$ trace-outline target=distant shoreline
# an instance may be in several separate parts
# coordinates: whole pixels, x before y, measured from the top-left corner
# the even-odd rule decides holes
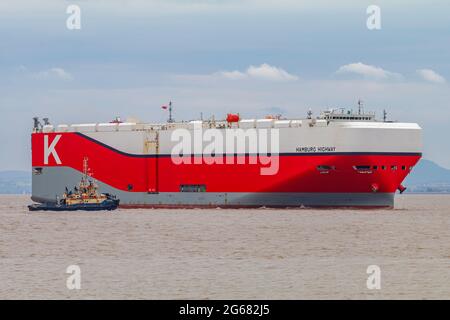
[[[450,193],[450,192],[406,192],[403,194],[401,195],[419,195],[423,194],[436,195],[441,195],[439,194],[445,195],[449,195]]]

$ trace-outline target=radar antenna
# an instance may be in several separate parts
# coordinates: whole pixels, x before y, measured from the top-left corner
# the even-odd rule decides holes
[[[310,108],[307,113],[307,119],[311,119],[312,117],[313,112],[312,111]]]

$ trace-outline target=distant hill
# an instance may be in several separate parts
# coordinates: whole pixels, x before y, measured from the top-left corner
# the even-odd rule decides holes
[[[442,167],[431,161],[430,160],[422,159],[413,169],[412,173],[408,176],[405,183],[408,183],[412,185],[415,185],[427,183],[450,183],[450,170]]]
[[[405,180],[403,184],[408,188],[407,191],[410,192],[439,192],[450,193],[450,170],[442,167],[431,161],[430,160],[422,159],[413,169],[411,173]]]
[[[0,171],[0,194],[31,194],[31,172],[23,171]]]
[[[450,193],[450,170],[442,167],[431,161],[430,160],[422,159],[414,168],[403,184],[408,188],[406,192],[429,192]],[[31,173],[26,171],[0,171],[0,194],[31,194]]]

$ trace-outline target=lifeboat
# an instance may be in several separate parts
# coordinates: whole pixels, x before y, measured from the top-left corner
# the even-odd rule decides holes
[[[226,120],[228,123],[239,122],[240,118],[239,114],[233,114],[229,113],[228,115],[227,113],[227,116]]]

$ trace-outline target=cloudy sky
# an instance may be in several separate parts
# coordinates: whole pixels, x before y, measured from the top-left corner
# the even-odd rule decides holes
[[[164,121],[168,115],[159,107],[171,99],[174,103],[176,120],[214,116],[221,119],[228,112],[240,112],[245,118],[277,113],[290,117],[304,117],[309,107],[317,114],[325,108],[336,107],[356,108],[357,99],[363,99],[367,110],[375,110],[380,118],[384,108],[390,119],[417,122],[424,128],[424,156],[450,169],[450,1],[414,1],[356,0],[331,1],[255,0],[107,0],[64,1],[60,0],[2,0],[0,4],[0,94],[1,121],[0,132],[0,170],[30,170],[30,136],[33,116],[48,117],[54,123],[99,122],[109,121],[116,116],[137,118],[146,121]],[[66,26],[67,6],[77,4],[81,10],[81,30],[69,30]],[[381,8],[381,30],[367,29],[367,7],[374,4]]]

